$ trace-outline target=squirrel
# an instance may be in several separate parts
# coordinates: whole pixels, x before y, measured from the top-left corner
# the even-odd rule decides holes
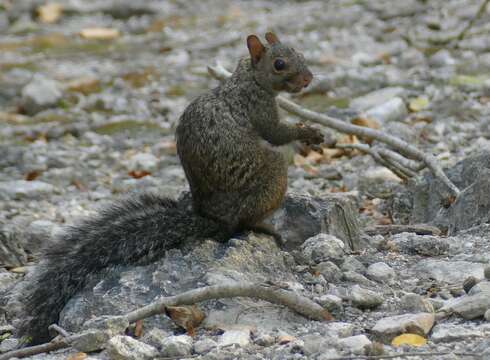
[[[18,326],[18,333],[26,343],[38,344],[49,340],[48,325],[57,322],[60,313],[67,301],[83,287],[91,276],[108,267],[121,264],[146,264],[163,257],[166,251],[173,248],[191,247],[206,238],[224,242],[239,231],[252,230],[278,236],[270,226],[265,225],[262,221],[281,205],[287,186],[287,164],[282,154],[272,148],[297,140],[313,144],[321,143],[323,138],[319,130],[305,125],[289,125],[280,122],[275,98],[280,91],[295,93],[308,86],[313,76],[306,65],[303,55],[280,42],[276,35],[270,32],[265,37],[269,46],[264,46],[256,35],[248,35],[247,42],[250,58],[241,59],[232,76],[214,89],[198,97],[188,105],[180,118],[176,131],[177,152],[190,186],[191,197],[183,197],[176,201],[155,194],[141,194],[132,198],[117,201],[94,216],[66,229],[55,244],[46,250],[36,272],[28,277],[21,302],[28,319]]]

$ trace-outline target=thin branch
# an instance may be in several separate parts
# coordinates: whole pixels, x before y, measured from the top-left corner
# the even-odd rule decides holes
[[[465,27],[459,34],[455,39],[461,41],[465,37],[467,32],[471,29],[478,19],[485,13],[486,9],[487,6],[490,0],[483,0],[477,12],[474,16],[468,23]]]
[[[57,324],[53,324],[48,327],[48,330],[52,330],[57,332],[60,335],[65,338],[70,336],[70,334],[64,329],[58,325]]]
[[[355,144],[336,144],[335,147],[345,149],[355,149],[370,155],[376,162],[392,171],[396,175],[404,181],[408,180],[411,176],[407,175],[404,171],[400,170],[398,167],[393,165],[392,163],[381,157],[377,150],[373,148],[366,144],[361,144],[357,143]]]
[[[305,297],[290,291],[262,284],[242,283],[218,286],[209,286],[191,290],[181,294],[161,299],[153,303],[132,312],[126,315],[130,323],[155,315],[165,313],[165,306],[191,305],[200,302],[213,299],[240,297],[246,297],[263,300],[276,304],[286,306],[299,314],[311,319],[321,321],[333,319],[329,312],[320,305]]]
[[[277,96],[277,101],[278,105],[285,110],[302,118],[336,130],[345,133],[355,135],[359,137],[368,137],[386,144],[395,149],[406,157],[424,162],[436,178],[443,182],[451,194],[457,197],[460,191],[447,177],[435,158],[430,154],[425,153],[408,143],[400,139],[374,129],[354,125],[332,117],[306,109],[291,101],[281,96]],[[232,74],[218,63],[215,67],[208,66],[208,70],[211,75],[220,80],[224,80]]]
[[[69,347],[70,345],[70,338],[62,338],[62,339],[39,345],[28,347],[23,348],[11,351],[5,353],[0,355],[0,360],[5,360],[13,358],[21,358],[29,356],[53,351]]]
[[[392,225],[377,225],[370,227],[366,228],[364,231],[366,234],[371,236],[376,235],[380,235],[397,234],[405,232],[418,234],[419,235],[440,235],[441,231],[439,228],[425,224],[398,225]]]

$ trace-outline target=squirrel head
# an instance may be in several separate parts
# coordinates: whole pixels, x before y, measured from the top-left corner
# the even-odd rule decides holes
[[[265,36],[269,46],[264,46],[256,35],[249,35],[247,38],[247,44],[251,59],[252,67],[256,81],[263,87],[270,91],[277,92],[284,91],[292,93],[296,93],[308,86],[314,76],[307,67],[303,55],[292,48],[287,46],[280,42],[277,36],[273,32],[268,32]]]

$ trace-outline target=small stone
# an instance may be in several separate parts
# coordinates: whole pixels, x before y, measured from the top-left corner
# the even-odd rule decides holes
[[[192,337],[185,335],[180,335],[178,336],[170,336],[164,339],[161,343],[161,355],[165,357],[177,357],[182,356],[182,357],[190,355],[193,347],[192,341],[193,343]]]
[[[429,313],[419,313],[415,314],[406,314],[383,318],[377,321],[371,331],[385,342],[389,342],[393,337],[403,333],[413,333],[418,335],[425,336],[431,329],[434,324],[435,318],[433,314]]]
[[[304,256],[311,264],[320,263],[326,261],[334,261],[340,262],[345,255],[344,244],[342,241],[334,236],[321,233],[305,241],[301,248]]]
[[[490,309],[486,310],[486,311],[484,315],[485,320],[490,322]]]
[[[55,188],[50,184],[41,181],[33,180],[35,181],[16,180],[11,181],[0,182],[0,199],[8,200],[11,199],[24,199],[22,198],[36,199],[49,194],[53,193]]]
[[[325,278],[325,280],[331,283],[337,283],[341,281],[343,275],[341,271],[338,266],[333,263],[329,261],[325,262],[323,262],[319,263],[316,267],[317,271]]]
[[[361,287],[359,285],[355,285],[350,288],[348,295],[348,300],[350,300],[354,306],[361,309],[365,309],[374,308],[382,304],[384,300],[382,296],[375,292]]]
[[[365,335],[357,335],[349,337],[338,340],[338,343],[341,349],[349,352],[356,355],[361,355],[365,354],[367,350],[371,347],[372,343]]]
[[[158,349],[161,349],[165,339],[170,336],[170,334],[163,330],[158,328],[153,328],[149,330],[144,332],[143,338],[141,340],[146,343]]]
[[[383,167],[376,167],[362,172],[359,176],[358,184],[360,191],[364,193],[369,193],[373,197],[383,197],[390,193],[394,192],[394,189],[398,187],[401,181],[401,179],[388,169]]]
[[[475,294],[471,294],[467,296],[458,297],[448,301],[445,305],[438,310],[438,314],[457,314],[466,319],[473,319],[478,318],[484,315],[487,310],[490,309],[490,293],[486,291],[482,291]]]
[[[367,272],[367,276],[373,280],[381,283],[388,282],[392,282],[396,275],[394,270],[385,263],[381,262],[376,263],[372,264],[368,267]]]
[[[410,254],[418,254],[426,256],[438,256],[446,254],[449,249],[449,243],[444,239],[439,237],[428,235],[419,235],[411,233],[402,233],[394,235],[393,242],[400,252]]]
[[[83,352],[91,352],[101,350],[106,348],[107,344],[111,338],[111,334],[107,331],[94,329],[90,329],[79,333],[72,336],[73,339],[70,345],[77,350]]]
[[[374,286],[377,284],[376,283],[370,280],[363,275],[359,273],[352,271],[346,271],[348,272],[344,272],[343,277],[345,281],[348,281],[353,283],[360,284],[368,286]]]
[[[358,272],[362,274],[366,271],[366,267],[357,259],[353,256],[349,256],[344,259],[344,261],[341,266],[341,270],[345,272],[348,271],[353,271]]]
[[[219,339],[218,346],[221,347],[230,345],[235,344],[241,347],[244,347],[250,344],[250,330],[243,330],[237,329],[235,330],[228,330],[223,333]]]
[[[484,269],[484,277],[489,280],[490,280],[490,266],[486,266]]]
[[[4,353],[16,349],[19,344],[19,340],[16,338],[6,338],[8,339],[4,339],[0,344],[0,353]]]
[[[469,276],[473,276],[477,278],[483,278],[483,265],[480,263],[475,263],[467,261],[450,261],[434,259],[424,259],[419,261],[411,268],[415,273],[415,277],[423,279],[434,279],[439,282],[444,282],[452,284],[455,283],[461,283]]]
[[[401,299],[401,306],[403,310],[414,312],[425,312],[432,313],[434,312],[434,308],[431,302],[419,295],[414,293],[409,293],[404,295]]]
[[[256,338],[254,342],[258,345],[261,346],[266,347],[274,345],[276,342],[276,338],[273,336],[269,334],[261,334]]]
[[[432,55],[429,59],[429,65],[436,67],[452,66],[456,64],[455,60],[451,55],[449,51],[445,49],[441,49]]]
[[[314,334],[309,334],[301,338],[304,344],[303,347],[303,351],[305,355],[309,356],[323,352],[323,350],[327,347],[329,347],[326,339],[325,336]]]
[[[461,325],[441,324],[437,324],[433,329],[431,335],[431,340],[436,343],[445,342],[464,341],[472,338],[479,337],[483,337],[483,334],[481,330],[474,329],[470,329],[466,328]]]
[[[366,111],[365,115],[370,118],[376,119],[382,123],[390,122],[399,121],[403,120],[408,114],[407,108],[404,102],[401,98],[396,97],[384,103],[370,109]]]
[[[287,344],[293,342],[297,340],[295,337],[287,334],[285,334],[278,336],[277,339],[278,344],[281,345]]]
[[[111,316],[105,315],[101,316],[87,320],[83,325],[83,329],[90,330],[95,329],[99,330],[108,331],[112,335],[116,335],[124,332],[129,326],[129,322],[125,316]]]
[[[205,354],[211,351],[216,348],[217,348],[218,345],[214,340],[210,339],[204,339],[195,342],[193,348],[195,353],[200,355]]]
[[[22,108],[24,112],[30,115],[33,115],[43,110],[57,105],[62,96],[62,93],[57,82],[40,74],[36,74],[30,83],[25,86],[22,90]]]
[[[329,294],[325,295],[323,295],[315,299],[316,302],[329,311],[333,313],[337,313],[342,311],[343,309],[343,303],[342,305],[343,300],[339,297],[335,295]]]
[[[134,155],[128,160],[126,164],[128,169],[132,171],[146,171],[151,173],[157,169],[159,164],[159,159],[154,155],[150,153],[139,153]]]
[[[364,111],[371,108],[381,105],[392,99],[400,96],[405,93],[405,89],[398,87],[387,87],[369,93],[360,97],[355,98],[350,102],[350,106],[355,109],[360,111]]]
[[[132,338],[128,336],[119,335],[113,337],[108,341],[107,345],[106,350],[111,360],[133,360],[152,359],[159,355],[158,351],[154,347]],[[184,355],[190,354],[190,350],[189,353]],[[180,354],[176,355],[179,356]]]
[[[490,281],[480,281],[472,287],[471,288],[468,293],[468,295],[474,295],[483,292],[489,294],[490,294]]]
[[[463,288],[466,293],[469,293],[472,288],[479,282],[478,279],[473,276],[469,276],[471,277],[466,278],[463,283]]]

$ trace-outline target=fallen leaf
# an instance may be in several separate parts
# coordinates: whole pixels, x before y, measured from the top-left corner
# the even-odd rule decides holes
[[[82,38],[94,40],[111,40],[116,38],[120,36],[120,34],[119,30],[110,28],[88,28],[81,30],[79,34]]]
[[[204,319],[205,315],[203,311],[199,309],[195,304],[191,306],[167,306],[165,309],[166,314],[179,326],[185,329],[190,336],[195,336],[195,328],[199,326]]]
[[[79,353],[72,354],[67,357],[67,360],[83,360],[87,358],[87,354],[83,352],[77,352]]]
[[[134,178],[135,179],[139,179],[149,175],[151,175],[151,173],[147,171],[143,170],[133,170],[129,172],[128,171],[128,175]]]
[[[91,77],[82,77],[80,78],[74,79],[67,83],[67,88],[69,91],[82,93],[82,94],[86,95],[100,91],[99,80]]]
[[[46,24],[55,23],[61,16],[63,11],[63,7],[61,4],[55,3],[48,3],[43,5],[42,5],[37,8],[38,19],[43,23],[48,23]]]
[[[279,345],[283,345],[294,341],[297,339],[293,336],[289,335],[280,335],[279,337],[278,335],[277,341]]]
[[[13,273],[24,274],[26,273],[26,267],[22,266],[18,267],[17,267],[9,269],[9,271]]]
[[[40,172],[35,170],[28,172],[24,177],[25,180],[28,181],[32,181],[36,179],[40,174]]]
[[[379,122],[374,119],[366,117],[357,117],[351,121],[352,124],[364,127],[366,127],[374,129],[378,129],[381,127],[380,126]]]
[[[429,101],[427,97],[421,96],[423,97],[418,97],[413,99],[409,101],[409,105],[408,106],[411,112],[417,112],[426,109],[429,105]]]
[[[403,345],[407,345],[416,346],[416,347],[425,345],[428,341],[423,337],[421,336],[416,334],[406,333],[407,334],[403,334],[396,337],[392,340],[391,344],[396,347]]]
[[[143,332],[143,320],[137,320],[135,323],[134,337],[138,338],[142,336]]]

